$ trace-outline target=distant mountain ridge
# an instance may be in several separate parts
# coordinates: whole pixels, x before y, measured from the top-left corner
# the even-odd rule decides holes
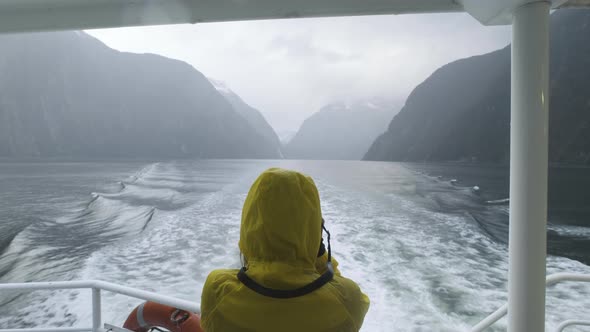
[[[387,125],[395,113],[396,108],[392,102],[377,98],[351,103],[337,103],[326,105],[304,121],[296,135],[286,144],[283,150],[286,157],[293,159],[323,159],[346,160],[360,160],[376,137],[387,129]]]
[[[294,138],[297,133],[297,131],[292,131],[287,130],[283,131],[276,134],[278,135],[282,145],[286,145]]]
[[[411,93],[399,114],[394,117],[385,133],[376,139],[364,157],[367,160],[410,161],[474,161],[506,163],[509,159],[510,119],[510,46],[494,52],[456,61],[446,65],[437,70]],[[551,162],[589,164],[590,158],[590,10],[570,9],[560,9],[551,14],[550,75],[550,110],[549,133],[550,144],[549,157]]]
[[[279,158],[275,144],[256,131],[211,84],[201,73],[186,63],[156,55],[124,53],[111,49],[96,39],[82,32],[55,32],[47,33],[4,35],[0,37],[0,156],[21,157],[65,156],[70,157],[225,158]]]

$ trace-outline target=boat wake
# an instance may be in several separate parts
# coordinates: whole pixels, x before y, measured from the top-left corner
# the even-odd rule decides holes
[[[183,177],[182,172],[175,171],[174,164],[153,164],[145,167],[133,175],[115,185],[105,186],[106,191],[91,193],[86,201],[80,201],[71,205],[68,212],[58,218],[33,222],[2,240],[4,244],[0,249],[0,282],[13,282],[67,280],[78,278],[80,271],[80,262],[87,262],[94,253],[122,241],[131,242],[149,227],[162,211],[174,211],[190,205],[191,199],[190,195],[181,192],[191,183],[191,178]],[[39,297],[34,294],[8,294],[0,299],[0,326],[7,324],[11,326],[27,326],[36,322],[48,321],[49,317],[58,314],[54,311],[55,303],[49,305],[40,303],[44,297]],[[15,307],[24,307],[26,302],[37,303],[41,306],[42,317],[29,314],[24,316],[8,315],[6,310],[14,311]],[[74,292],[72,296],[76,297],[81,292]],[[64,303],[71,302],[72,298],[67,298]],[[65,312],[63,317],[70,317]],[[87,278],[95,278],[89,274]],[[51,292],[56,295],[61,292]]]

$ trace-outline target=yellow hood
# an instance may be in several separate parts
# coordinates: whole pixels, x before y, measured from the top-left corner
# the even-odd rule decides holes
[[[261,174],[252,186],[243,206],[239,247],[249,265],[259,263],[279,262],[298,267],[313,268],[316,260],[321,240],[321,209],[318,191],[313,180],[309,177],[297,172],[276,168],[271,168]]]

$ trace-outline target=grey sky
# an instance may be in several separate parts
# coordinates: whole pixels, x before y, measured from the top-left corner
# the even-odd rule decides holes
[[[426,78],[438,67],[459,58],[485,53],[507,45],[510,38],[510,27],[485,27],[466,14],[438,14],[432,15],[380,16],[238,22],[98,30],[87,31],[112,47],[123,51],[155,53],[186,61],[207,76],[223,81],[248,103],[262,112],[277,132],[297,130],[302,121],[325,104],[338,101],[348,101],[377,96],[403,101],[412,89]]]

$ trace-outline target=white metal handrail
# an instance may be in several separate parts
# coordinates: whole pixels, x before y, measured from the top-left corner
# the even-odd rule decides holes
[[[590,275],[583,274],[563,273],[556,273],[550,275],[546,277],[546,286],[548,287],[560,282],[567,281],[586,282],[590,282]],[[499,308],[481,321],[471,329],[471,332],[480,332],[490,327],[491,326],[507,314],[508,304],[505,304]],[[577,322],[575,323],[569,323],[565,325],[556,331],[562,331],[566,327],[572,325],[586,325],[581,323],[586,321],[577,321],[571,320],[563,322],[560,326],[567,322]]]
[[[0,291],[12,290],[23,291],[70,289],[92,289],[92,327],[39,328],[17,329],[0,329],[0,332],[99,332],[101,329],[101,290],[107,291],[131,297],[154,302],[197,313],[200,313],[200,307],[198,303],[137,289],[99,280],[86,280],[82,281],[37,282],[23,283],[12,283],[0,284]]]
[[[578,320],[567,320],[558,325],[558,326],[555,331],[556,332],[562,332],[566,327],[571,326],[577,325],[580,326],[590,326],[590,321]]]
[[[92,327],[37,328],[17,329],[0,329],[0,332],[99,332],[101,329],[101,290],[107,291],[136,298],[155,302],[171,306],[193,312],[200,313],[200,307],[198,303],[137,289],[99,280],[87,280],[81,281],[40,282],[22,283],[14,283],[0,284],[0,291],[12,290],[23,291],[73,289],[92,289],[92,308],[93,314]],[[547,276],[545,285],[550,286],[565,281],[590,282],[590,275],[567,273],[558,273]],[[505,304],[485,318],[472,328],[471,332],[479,332],[487,329],[507,314],[507,304]],[[562,332],[567,326],[578,325],[585,325],[590,326],[590,321],[576,320],[568,320],[563,322],[556,328],[556,332]]]

